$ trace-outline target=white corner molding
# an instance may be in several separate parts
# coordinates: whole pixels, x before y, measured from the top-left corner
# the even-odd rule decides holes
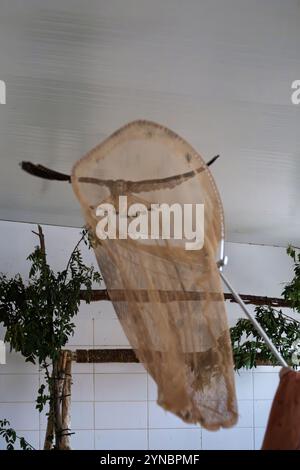
[[[6,364],[6,350],[4,341],[0,340],[0,364]]]

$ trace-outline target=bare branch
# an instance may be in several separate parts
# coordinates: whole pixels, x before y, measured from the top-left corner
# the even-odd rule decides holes
[[[177,300],[202,300],[208,294],[197,291],[173,291],[159,290],[155,292],[159,297],[161,302],[167,302]],[[255,305],[261,305],[286,308],[290,308],[290,303],[282,298],[259,296],[244,294],[240,294],[245,303]],[[93,301],[121,301],[126,299],[128,291],[120,290],[114,290],[109,293],[106,289],[93,289],[90,300]],[[145,302],[151,302],[151,291],[146,289],[144,290],[135,290],[131,292],[135,297],[135,299]],[[231,293],[225,293],[224,295],[224,299],[234,303],[236,302]],[[85,290],[80,290],[80,300],[87,300],[87,294]],[[215,296],[215,300],[222,300],[222,294],[211,294]]]

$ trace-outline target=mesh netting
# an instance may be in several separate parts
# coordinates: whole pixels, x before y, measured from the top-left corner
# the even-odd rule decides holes
[[[158,386],[158,403],[187,422],[198,423],[211,430],[232,426],[237,421],[237,415],[231,347],[222,289],[216,263],[218,249],[223,233],[223,214],[221,202],[210,171],[202,159],[189,144],[165,127],[147,121],[137,121],[123,127],[77,162],[72,173],[72,185],[81,205],[86,222],[93,234],[95,254],[108,291],[119,319],[133,349]],[[95,215],[99,204],[112,203],[118,215],[121,211],[119,204],[119,195],[127,196],[128,204],[142,203],[150,214],[154,204],[204,204],[204,247],[200,250],[186,250],[187,239],[124,239],[99,240],[96,235],[96,228],[100,218]]]

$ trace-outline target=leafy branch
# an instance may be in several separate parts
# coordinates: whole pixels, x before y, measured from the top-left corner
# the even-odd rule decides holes
[[[23,450],[35,450],[33,446],[26,441],[24,437],[18,436],[16,432],[13,428],[10,427],[10,423],[7,419],[3,419],[1,420],[0,421],[0,435],[4,438],[6,445],[6,449],[9,450],[15,450],[15,445],[18,440],[19,442],[20,448]]]
[[[294,367],[298,365],[297,361],[293,360],[294,355],[299,355],[300,335],[300,321],[297,320],[270,306],[257,306],[255,309],[255,318],[259,322],[288,364]],[[235,326],[230,329],[233,354],[236,369],[244,368],[253,368],[260,364],[264,364],[277,365],[277,360],[256,331],[251,322],[247,319],[239,319]],[[287,254],[293,259],[294,265],[294,277],[292,281],[285,286],[282,294],[285,300],[289,302],[293,310],[300,313],[300,254],[296,248],[290,246],[287,250]]]
[[[56,447],[59,448],[62,436],[66,436],[67,432],[62,429],[61,417],[59,416],[61,404],[64,400],[64,392],[65,382],[71,380],[65,376],[65,367],[70,358],[67,351],[62,351],[68,340],[74,333],[75,325],[73,321],[79,310],[81,289],[85,288],[85,302],[91,302],[93,283],[102,281],[99,273],[95,271],[93,266],[86,266],[83,261],[79,246],[83,240],[88,245],[87,230],[83,231],[80,239],[72,251],[66,266],[62,271],[54,272],[49,265],[47,261],[45,241],[42,228],[38,225],[38,232],[34,232],[39,238],[39,244],[27,258],[31,263],[28,282],[25,283],[19,274],[12,278],[8,278],[5,274],[0,274],[0,321],[6,329],[4,341],[10,343],[10,349],[21,353],[27,362],[38,363],[45,373],[45,383],[40,386],[36,403],[36,408],[41,412],[46,404],[49,403],[49,412],[48,421],[54,421],[49,428],[55,427]]]

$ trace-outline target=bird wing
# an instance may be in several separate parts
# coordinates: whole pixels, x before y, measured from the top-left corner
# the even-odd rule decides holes
[[[130,192],[135,193],[146,192],[164,189],[171,189],[183,183],[203,171],[215,161],[219,156],[218,154],[206,164],[194,170],[181,174],[163,178],[149,180],[131,181],[106,179],[102,179],[91,177],[78,177],[79,182],[94,184],[107,187],[112,193],[119,185],[123,186],[123,192]],[[72,181],[70,176],[45,167],[42,165],[23,161],[21,164],[22,169],[28,173],[44,179],[64,181]]]
[[[78,181],[82,183],[87,183],[94,184],[100,186],[104,186],[110,189],[113,189],[116,184],[117,184],[118,180],[106,179],[101,179],[93,177],[80,177],[79,176]]]
[[[21,168],[26,172],[32,175],[45,179],[51,180],[66,181],[70,181],[71,180],[70,175],[67,175],[45,167],[43,165],[39,164],[34,164],[30,162],[26,162],[25,161],[21,162]]]
[[[206,166],[203,165],[195,170],[192,170],[183,174],[176,175],[164,178],[145,180],[133,181],[127,180],[106,180],[90,177],[79,177],[78,181],[82,183],[86,183],[95,184],[101,186],[105,186],[113,191],[118,185],[122,184],[124,193],[136,193],[147,192],[165,189],[171,189],[181,184],[195,176],[197,174],[205,170]]]
[[[129,192],[136,193],[153,191],[165,189],[172,189],[177,186],[187,181],[196,175],[205,170],[205,166],[204,165],[194,170],[192,170],[183,174],[176,175],[164,178],[154,179],[150,180],[130,181],[127,182]]]

